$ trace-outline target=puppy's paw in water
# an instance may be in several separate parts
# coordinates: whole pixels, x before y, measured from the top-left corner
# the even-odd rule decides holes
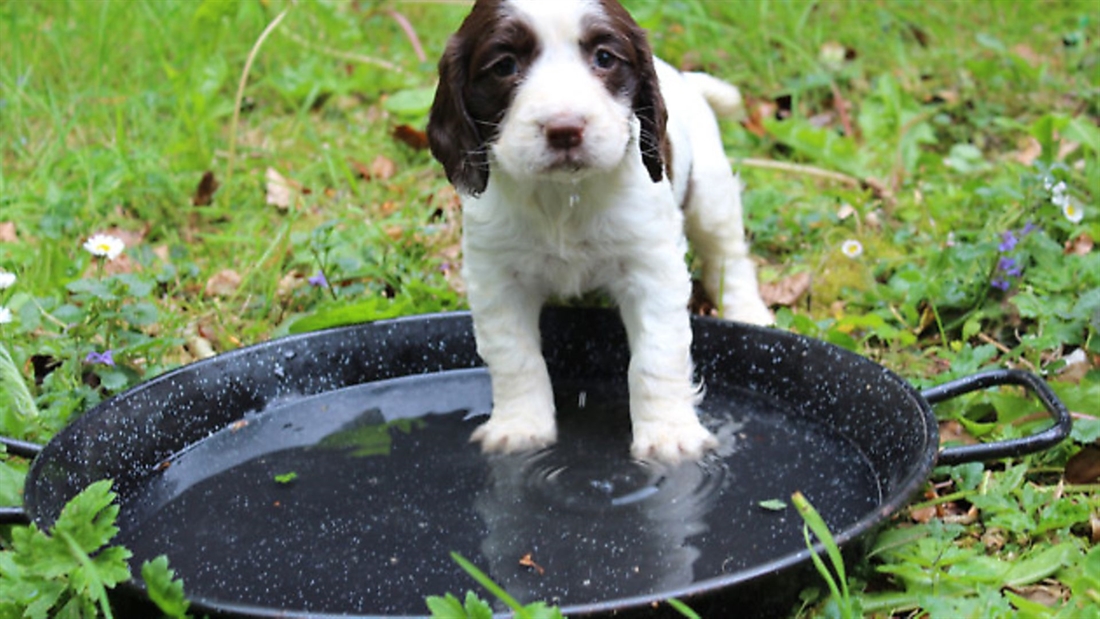
[[[683,461],[698,460],[708,451],[718,447],[718,439],[696,420],[678,422],[665,422],[657,421],[635,423],[631,452],[633,457],[642,460],[655,460],[669,464],[676,464]]]
[[[513,453],[540,449],[556,442],[557,436],[556,428],[552,415],[548,423],[534,416],[521,414],[515,415],[501,415],[494,412],[488,421],[477,428],[472,434],[470,440],[481,444],[482,453]]]

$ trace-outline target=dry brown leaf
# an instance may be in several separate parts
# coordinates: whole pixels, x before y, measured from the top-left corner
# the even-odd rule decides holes
[[[265,172],[266,186],[266,203],[285,210],[290,208],[297,194],[310,194],[310,190],[294,180],[286,178],[273,168],[269,167]]]
[[[1038,604],[1049,607],[1060,605],[1069,600],[1071,592],[1067,587],[1056,581],[1048,579],[1032,585],[1010,587],[1011,590],[1021,597]]]
[[[205,288],[205,294],[209,296],[228,297],[235,293],[242,283],[242,277],[235,270],[229,269],[225,269],[212,276],[207,282]]]
[[[348,162],[356,172],[358,177],[364,180],[371,180],[371,173],[368,165],[356,159],[350,158],[349,157]]]
[[[281,209],[289,209],[292,201],[293,195],[290,185],[286,178],[270,167],[265,171],[266,187],[266,203]]]
[[[910,510],[910,518],[915,522],[923,524],[926,524],[936,517],[937,513],[937,509],[935,505],[911,509]]]
[[[389,180],[396,172],[397,168],[395,163],[388,158],[382,155],[377,155],[369,165],[354,159],[349,159],[349,162],[356,171],[358,176],[365,180]]]
[[[14,222],[0,222],[0,242],[16,242],[18,239],[16,231],[16,227]]]
[[[140,269],[140,265],[133,261],[128,254],[124,252],[113,260],[108,260],[103,263],[103,272],[108,275],[117,275],[131,273]],[[90,274],[95,272],[98,267],[94,262],[89,266],[88,273]],[[131,246],[127,243],[127,247]]]
[[[1045,59],[1040,54],[1036,52],[1028,45],[1023,42],[1012,47],[1012,51],[1020,58],[1032,67],[1037,67],[1044,63]]]
[[[277,285],[277,296],[282,297],[286,297],[295,290],[305,285],[308,278],[303,274],[296,271],[291,271],[281,278]]]
[[[531,553],[528,553],[519,559],[519,565],[535,571],[540,575],[545,574],[545,569],[534,561]]]
[[[220,187],[212,171],[206,171],[203,175],[192,198],[192,204],[196,206],[204,206],[212,204],[214,192]]]
[[[1019,150],[1010,153],[1010,157],[1014,160],[1026,166],[1032,166],[1042,153],[1042,148],[1041,144],[1035,137],[1028,136]]]
[[[960,97],[957,91],[949,89],[943,89],[935,91],[934,95],[934,99],[952,105],[959,103]]]
[[[1100,446],[1093,444],[1085,446],[1067,461],[1065,469],[1065,480],[1072,484],[1093,484],[1100,481]]]
[[[1079,383],[1092,368],[1093,365],[1084,349],[1079,348],[1061,358],[1066,363],[1058,372],[1058,377],[1059,381],[1073,383]]]
[[[1001,550],[1007,542],[1007,535],[1003,528],[996,527],[988,527],[980,538],[984,546],[989,550],[996,552]]]
[[[802,272],[787,277],[776,282],[761,283],[760,288],[761,296],[768,306],[792,306],[810,289],[812,282],[812,276],[807,272]]]
[[[393,131],[393,137],[398,141],[416,150],[422,150],[428,148],[428,139],[426,133],[410,126],[402,124],[395,127]]]
[[[956,444],[975,444],[978,442],[965,428],[961,423],[955,420],[944,420],[939,423],[939,428],[940,444],[943,445],[951,443]]]
[[[1080,148],[1081,144],[1073,141],[1063,139],[1059,145],[1058,151],[1055,157],[1057,161],[1063,161],[1070,155]]]
[[[377,180],[387,180],[391,178],[396,174],[397,168],[396,164],[390,159],[382,155],[378,155],[372,161],[369,168],[371,174],[371,178]]]
[[[1083,233],[1074,239],[1067,241],[1064,247],[1064,254],[1069,255],[1085,256],[1094,249],[1094,241],[1089,234]]]
[[[143,242],[146,235],[152,226],[145,224],[141,230],[128,230],[115,227],[104,230],[102,233],[122,240],[126,248],[131,248]]]

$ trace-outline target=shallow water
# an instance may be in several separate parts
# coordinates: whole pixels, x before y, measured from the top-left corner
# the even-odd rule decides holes
[[[565,606],[657,593],[755,566],[803,548],[800,520],[792,506],[778,512],[762,508],[760,501],[788,498],[797,489],[805,493],[835,530],[849,525],[877,507],[882,494],[870,466],[852,444],[822,426],[793,416],[782,404],[745,391],[710,389],[702,407],[704,422],[721,437],[722,447],[703,461],[670,468],[629,458],[629,423],[625,387],[599,384],[557,384],[559,443],[550,449],[520,456],[483,456],[466,440],[490,408],[489,380],[484,370],[461,370],[354,386],[279,405],[234,423],[169,460],[150,484],[126,500],[123,544],[134,552],[133,565],[165,553],[191,596],[212,603],[246,604],[297,611],[394,615],[425,613],[424,596],[479,588],[448,557],[453,550],[472,560],[522,601],[545,599]]]

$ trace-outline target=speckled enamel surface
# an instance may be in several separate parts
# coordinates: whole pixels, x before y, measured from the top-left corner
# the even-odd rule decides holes
[[[469,316],[460,314],[408,318],[291,337],[215,357],[154,379],[89,411],[56,437],[35,461],[26,486],[27,511],[43,526],[53,521],[63,503],[93,480],[113,477],[122,500],[121,538],[140,555],[167,551],[199,608],[251,616],[404,616],[424,614],[423,595],[464,592],[473,583],[450,562],[448,552],[458,550],[523,599],[548,599],[565,605],[568,616],[646,608],[655,599],[709,595],[720,601],[752,597],[754,582],[809,562],[794,509],[768,510],[759,504],[801,490],[818,506],[842,543],[858,538],[903,504],[927,477],[935,457],[936,428],[928,405],[909,385],[880,366],[836,347],[782,332],[705,319],[695,320],[694,359],[708,393],[701,408],[703,419],[722,439],[722,448],[704,462],[671,469],[630,461],[625,388],[627,349],[614,311],[548,310],[542,319],[545,348],[559,403],[560,446],[532,456],[484,457],[466,439],[490,406],[490,386],[474,350]],[[289,483],[274,479],[295,472]]]

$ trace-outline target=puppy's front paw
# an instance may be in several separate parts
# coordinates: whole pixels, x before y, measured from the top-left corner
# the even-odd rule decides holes
[[[548,416],[548,420],[538,416],[523,414],[506,415],[494,411],[489,420],[477,428],[471,435],[471,442],[480,442],[483,453],[512,453],[539,449],[555,442],[557,437],[556,428],[552,413]]]
[[[725,302],[722,309],[722,317],[726,319],[756,325],[766,326],[775,324],[775,319],[773,314],[761,299],[755,295]]]
[[[670,464],[675,464],[685,460],[699,460],[705,452],[718,447],[718,440],[694,418],[678,422],[648,421],[634,424],[633,439],[631,450],[633,457],[644,460],[656,460]]]

